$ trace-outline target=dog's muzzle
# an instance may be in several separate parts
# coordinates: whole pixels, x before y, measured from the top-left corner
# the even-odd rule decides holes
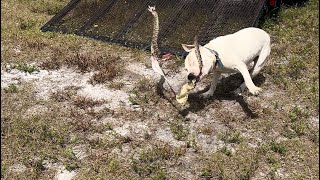
[[[194,82],[198,82],[200,80],[200,76],[201,75],[197,76],[192,73],[188,74],[187,78],[189,82],[196,81]]]

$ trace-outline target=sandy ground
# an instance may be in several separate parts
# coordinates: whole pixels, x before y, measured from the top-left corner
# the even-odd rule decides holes
[[[77,87],[77,95],[90,98],[96,100],[104,100],[105,104],[101,105],[100,109],[104,107],[114,110],[121,108],[140,111],[140,108],[130,102],[130,93],[139,79],[146,78],[155,83],[161,78],[151,69],[140,63],[131,63],[126,66],[126,71],[125,75],[116,78],[114,81],[123,83],[125,87],[120,90],[111,88],[106,84],[99,84],[93,85],[88,82],[90,78],[95,72],[85,73],[80,73],[74,69],[62,68],[58,70],[41,70],[30,74],[16,69],[9,66],[1,69],[1,87],[4,88],[11,84],[19,85],[25,83],[30,83],[34,85],[34,89],[36,93],[36,97],[43,100],[47,100],[52,93],[63,90],[66,86],[73,86]],[[228,107],[220,109],[218,113],[216,108],[204,107],[202,111],[190,111],[185,118],[189,121],[183,122],[188,126],[190,130],[189,134],[197,141],[197,145],[201,153],[213,153],[225,146],[234,154],[237,148],[218,139],[217,134],[226,131],[227,127],[219,120],[221,115],[236,114],[239,119],[244,119],[249,115],[244,111],[244,107],[237,100],[221,99],[217,102],[210,105],[213,106]],[[139,140],[144,140],[144,134],[151,134],[154,139],[160,141],[167,143],[174,147],[180,147],[185,146],[185,141],[177,140],[168,126],[152,123],[138,119],[134,121],[125,121],[108,116],[99,121],[102,123],[111,123],[113,126],[113,131],[108,131],[103,134],[98,134],[92,135],[92,138],[102,137],[107,134],[109,138],[116,134],[124,137],[128,137]],[[56,179],[61,180],[67,180],[71,179],[77,175],[76,171],[67,171],[64,166],[48,162],[46,166],[56,169]],[[186,77],[186,72],[181,68],[177,73],[168,77],[170,83],[176,92],[178,92]],[[262,141],[263,135],[256,132],[251,132],[246,129],[240,130],[241,136],[246,137],[250,146],[255,147]],[[88,156],[87,151],[87,146],[84,144],[73,148],[74,155],[80,160]],[[186,166],[191,163],[194,156],[192,148],[180,160]],[[39,114],[46,110],[40,106],[30,107],[27,114]],[[180,176],[189,179],[197,178],[188,171],[179,168]],[[23,165],[17,164],[9,168],[12,171],[20,173],[27,169]],[[166,112],[160,109],[155,111],[154,117],[166,119]],[[310,118],[311,125],[315,128],[319,129],[319,117]],[[130,153],[130,147],[122,147],[122,151],[117,155],[125,157]],[[265,170],[259,170],[254,179],[266,178]],[[212,134],[200,133],[198,130],[205,127],[212,129]],[[263,97],[270,97],[276,93],[267,90],[260,95]],[[203,90],[207,84],[201,83],[194,91]],[[249,96],[245,99],[248,101],[257,101],[258,97]],[[276,173],[281,177],[287,176],[280,168]],[[260,106],[267,108],[270,105],[262,103]],[[164,86],[167,91],[169,88],[165,82]],[[115,150],[115,154],[119,153]]]

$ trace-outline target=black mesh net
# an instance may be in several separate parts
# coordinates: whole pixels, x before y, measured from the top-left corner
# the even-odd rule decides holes
[[[195,35],[198,35],[200,44],[208,43],[213,38],[235,32],[245,27],[256,26],[260,15],[265,4],[265,0],[176,0],[174,1],[168,0],[72,0],[61,11],[42,27],[42,31],[58,31],[64,33],[72,33],[97,39],[121,44],[126,46],[145,49],[150,49],[150,45],[153,27],[153,17],[147,9],[148,5],[155,6],[159,16],[160,23],[159,40],[158,39],[160,50],[164,53],[169,52],[178,55],[185,55],[180,43],[192,44]]]

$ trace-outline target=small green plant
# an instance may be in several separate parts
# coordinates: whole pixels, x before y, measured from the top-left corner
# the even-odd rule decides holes
[[[229,143],[234,143],[238,144],[242,142],[243,141],[243,137],[241,136],[240,132],[235,132],[227,131],[227,132],[219,134],[218,133],[218,138],[219,138],[223,141]]]
[[[202,177],[208,179],[212,178],[212,170],[210,169],[203,169],[200,175]]]
[[[271,150],[282,155],[284,155],[286,153],[287,149],[285,145],[281,143],[278,143],[273,141],[272,143],[271,141],[270,148]]]
[[[193,134],[192,136],[188,138],[187,145],[188,148],[193,148],[196,152],[200,149],[199,148],[196,141],[195,135]]]
[[[1,163],[1,178],[3,178],[7,170],[7,166],[5,164]]]
[[[14,93],[18,92],[18,89],[16,85],[14,84],[9,84],[8,87],[3,88],[3,91],[6,93]]]
[[[166,159],[167,160],[175,159],[182,155],[180,154],[182,153],[177,153],[177,150],[166,144],[162,145],[158,145],[155,147],[151,149],[143,149],[140,154],[138,158],[132,158],[132,162],[131,166],[132,168],[139,176],[144,177],[156,177],[160,179],[164,177],[166,173],[165,174],[166,170],[164,167]],[[161,169],[160,171],[158,170]]]
[[[119,163],[120,165],[119,161],[118,161],[114,159],[110,161],[108,165],[108,170],[112,173],[116,173],[119,168]]]
[[[178,140],[182,140],[184,138],[188,136],[189,132],[189,130],[184,128],[182,122],[182,118],[181,120],[180,118],[170,123],[170,129],[173,134],[174,134],[174,138]]]
[[[17,67],[15,68],[21,71],[28,72],[28,73],[37,72],[35,71],[39,72],[38,66],[37,68],[35,65],[29,65],[25,63],[20,63],[18,64],[14,67]]]
[[[251,174],[252,174],[252,170],[248,169],[242,169],[240,172],[239,179],[242,180],[250,180]]]
[[[66,170],[71,171],[72,171],[80,167],[78,164],[79,163],[73,162],[69,162],[71,163],[68,163],[65,167]]]
[[[25,20],[27,19],[24,19],[20,18],[19,26],[21,30],[28,30],[34,27],[36,24],[35,20],[29,19]]]
[[[66,148],[65,151],[65,155],[68,159],[72,160],[76,159],[76,157],[72,149],[73,148]]]
[[[266,159],[267,163],[273,166],[278,166],[279,164],[279,163],[275,156],[271,155],[268,155]]]
[[[224,154],[228,156],[231,156],[232,154],[232,153],[225,145],[220,151]]]
[[[276,175],[276,171],[280,168],[280,165],[279,160],[276,159],[276,157],[272,155],[268,155],[266,160],[270,167],[270,172],[267,174],[269,175],[271,179],[275,179]]]
[[[36,160],[33,162],[31,162],[31,164],[32,170],[31,168],[32,176],[36,179],[37,179],[41,172],[45,170],[45,167],[43,165],[43,159],[38,159],[40,160]]]
[[[154,174],[156,175],[153,175],[151,179],[154,180],[165,180],[166,178],[166,170],[163,168],[161,169]]]
[[[298,136],[300,136],[305,135],[308,129],[308,128],[307,124],[303,121],[298,121],[300,122],[297,122],[291,125],[291,127],[295,132]]]
[[[302,111],[299,107],[295,106],[289,113],[289,117],[291,121],[291,122],[295,122],[295,121],[299,120],[300,117],[301,119]]]

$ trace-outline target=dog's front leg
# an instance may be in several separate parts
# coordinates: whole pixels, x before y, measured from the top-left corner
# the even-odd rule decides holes
[[[243,63],[239,64],[234,68],[234,69],[239,71],[242,75],[244,79],[245,83],[245,84],[249,90],[249,92],[253,94],[254,95],[258,95],[261,91],[262,89],[254,85],[254,84],[248,70],[246,65]]]
[[[202,97],[207,98],[211,97],[214,93],[214,92],[216,89],[217,84],[221,74],[222,73],[214,71],[213,73],[212,80],[210,87],[210,89],[206,92],[201,95]]]

